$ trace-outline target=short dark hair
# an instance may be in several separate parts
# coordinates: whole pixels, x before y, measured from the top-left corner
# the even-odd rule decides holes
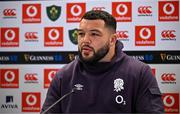
[[[105,26],[110,27],[108,28],[112,28],[116,33],[116,26],[117,28],[116,21],[116,20],[112,15],[105,11],[101,10],[91,10],[87,12],[82,16],[81,20],[84,19],[93,20],[100,19],[104,21],[105,22]]]

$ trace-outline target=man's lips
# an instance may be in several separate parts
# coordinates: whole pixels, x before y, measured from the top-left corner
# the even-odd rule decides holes
[[[82,50],[86,50],[89,51],[87,50],[92,51],[92,48],[88,47],[82,47]]]
[[[82,48],[82,52],[85,54],[89,54],[89,52],[93,50],[93,49],[87,46],[83,46]]]

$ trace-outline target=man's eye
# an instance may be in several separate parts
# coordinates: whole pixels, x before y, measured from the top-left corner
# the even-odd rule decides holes
[[[95,33],[90,34],[93,36],[99,36],[99,34]]]
[[[81,32],[80,33],[79,31],[78,36],[83,36],[85,34]]]

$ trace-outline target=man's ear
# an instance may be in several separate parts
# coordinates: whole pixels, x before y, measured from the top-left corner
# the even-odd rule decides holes
[[[113,34],[112,35],[110,39],[111,46],[112,45],[114,45],[116,43],[117,39],[117,34],[115,33]]]

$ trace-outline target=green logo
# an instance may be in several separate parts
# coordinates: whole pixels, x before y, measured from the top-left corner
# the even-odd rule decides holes
[[[76,45],[78,44],[77,37],[77,28],[70,30],[69,31],[69,37],[72,43]]]
[[[48,18],[52,20],[52,21],[56,21],[60,16],[61,12],[61,7],[60,6],[52,5],[53,6],[46,7],[46,12],[48,16]]]

